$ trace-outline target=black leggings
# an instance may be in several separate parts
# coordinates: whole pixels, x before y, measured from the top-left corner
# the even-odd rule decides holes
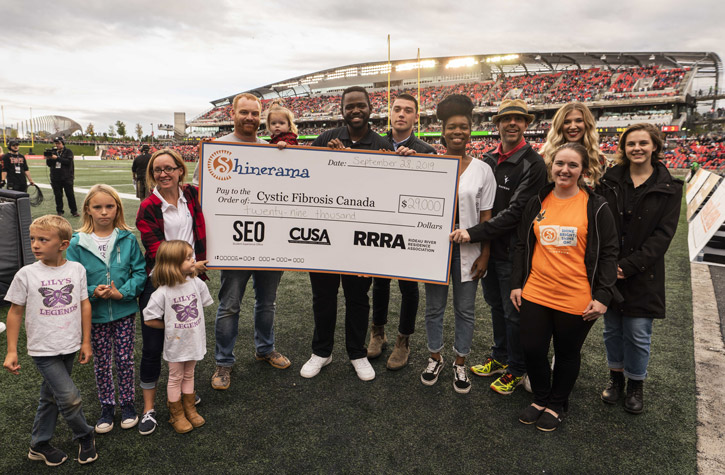
[[[558,413],[568,411],[568,399],[579,373],[581,358],[581,348],[595,320],[584,321],[580,315],[569,314],[522,299],[520,314],[520,337],[535,404],[549,408]],[[549,346],[553,335],[555,362],[552,379],[548,358]]]
[[[151,277],[149,277],[142,293],[139,297],[139,303],[141,319],[142,333],[142,354],[140,366],[140,385],[142,389],[151,389],[155,388],[160,375],[161,367],[161,363],[164,341],[164,329],[158,329],[147,326],[144,322],[143,311],[148,304],[151,294],[156,290],[152,283]]]

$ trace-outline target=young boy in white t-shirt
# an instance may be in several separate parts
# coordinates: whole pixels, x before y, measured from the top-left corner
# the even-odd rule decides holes
[[[43,461],[50,466],[60,465],[68,458],[64,452],[50,445],[59,413],[63,416],[73,433],[73,439],[80,441],[78,461],[83,465],[97,459],[93,427],[87,423],[82,409],[80,392],[70,378],[75,354],[80,349],[79,362],[84,365],[91,360],[92,351],[90,338],[91,322],[91,305],[88,298],[85,268],[77,262],[66,261],[63,254],[72,236],[72,229],[68,221],[59,216],[47,215],[34,220],[30,226],[31,250],[38,261],[19,270],[9,288],[5,299],[12,304],[7,317],[7,353],[3,366],[10,372],[17,375],[21,367],[18,361],[17,346],[20,327],[24,312],[28,351],[43,379],[40,391],[40,399],[32,429],[29,459]]]

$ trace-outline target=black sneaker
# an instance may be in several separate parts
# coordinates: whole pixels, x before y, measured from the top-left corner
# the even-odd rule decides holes
[[[555,416],[549,412],[544,411],[541,415],[536,422],[536,428],[542,431],[548,432],[556,430],[562,421],[563,417],[563,414],[559,414],[559,416]]]
[[[156,414],[155,410],[151,409],[143,414],[141,421],[138,426],[139,428],[139,433],[142,435],[148,435],[152,433],[157,428]]]
[[[37,445],[36,447],[30,447],[28,457],[31,460],[43,460],[47,466],[58,466],[68,459],[67,455],[63,451],[51,446],[48,442]]]
[[[137,413],[133,404],[124,404],[122,408],[121,429],[128,429],[133,427],[137,424],[139,419]]]
[[[81,464],[86,464],[95,461],[98,457],[96,450],[95,445],[94,433],[92,432],[86,436],[79,439],[79,449],[78,462]]]
[[[429,357],[427,366],[421,375],[421,382],[425,385],[431,386],[435,384],[441,371],[443,366],[443,362],[442,357],[439,361]]]
[[[95,432],[101,434],[111,431],[114,425],[115,405],[103,405],[101,415],[96,424],[95,428]]]
[[[471,384],[467,376],[467,369],[465,365],[456,365],[454,362],[453,366],[454,376],[454,381],[453,386],[456,392],[463,394],[470,392]]]
[[[529,405],[520,413],[519,418],[519,422],[528,425],[533,424],[538,421],[538,420],[544,411],[544,409],[537,409],[534,405]]]

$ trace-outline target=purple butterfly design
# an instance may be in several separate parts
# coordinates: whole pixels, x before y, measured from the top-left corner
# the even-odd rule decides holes
[[[73,283],[63,286],[60,290],[56,290],[46,287],[42,287],[38,290],[44,298],[42,303],[46,307],[55,307],[63,305],[69,305],[72,301],[71,293],[74,287]]]
[[[179,322],[184,322],[190,319],[196,319],[198,316],[197,300],[195,297],[188,306],[181,304],[172,304],[171,306],[176,312],[176,317]]]

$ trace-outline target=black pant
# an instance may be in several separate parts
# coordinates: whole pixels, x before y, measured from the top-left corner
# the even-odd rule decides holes
[[[370,309],[368,293],[373,278],[337,274],[315,273],[310,273],[310,278],[313,296],[312,300],[315,325],[312,344],[313,353],[318,356],[326,358],[332,353],[337,314],[337,295],[341,281],[346,302],[345,319],[345,329],[346,349],[350,360],[366,357],[365,339],[367,331]]]
[[[56,209],[57,213],[63,213],[63,192],[65,192],[71,214],[77,214],[77,207],[73,187],[73,181],[55,181],[51,180],[51,186],[54,194],[56,205]]]
[[[401,296],[401,303],[400,316],[398,330],[401,335],[410,335],[414,333],[419,300],[419,290],[418,283],[413,281],[398,280]],[[373,281],[373,325],[385,325],[387,321],[390,296],[390,289],[391,279],[375,277]]]
[[[21,183],[17,182],[15,183],[8,183],[7,187],[8,187],[9,190],[19,191],[20,192],[27,192],[28,187],[27,183]]]
[[[151,295],[156,289],[153,285],[150,276],[147,280],[143,291],[139,297],[139,303],[141,319],[142,335],[142,354],[140,366],[140,379],[142,389],[153,389],[160,376],[162,355],[164,342],[164,329],[159,329],[150,327],[144,324],[143,311],[148,304]]]
[[[535,404],[549,408],[558,413],[568,410],[568,399],[579,373],[581,358],[581,348],[595,320],[584,321],[581,316],[559,311],[522,299],[520,314],[520,336],[527,371],[530,381]],[[552,379],[548,357],[549,345],[553,335],[555,362]]]

